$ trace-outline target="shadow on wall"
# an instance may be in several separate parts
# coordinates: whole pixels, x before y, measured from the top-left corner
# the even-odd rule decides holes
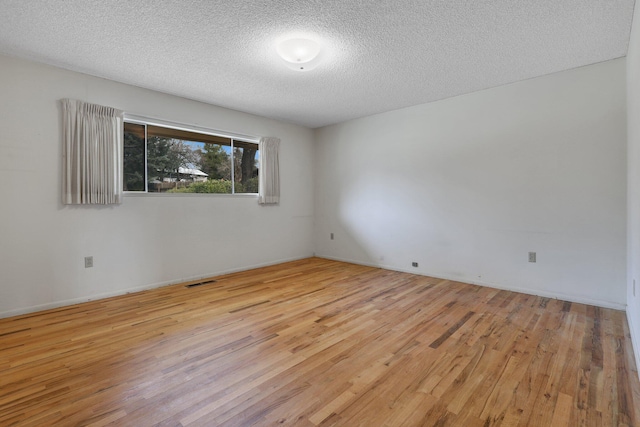
[[[585,282],[604,283],[585,264],[585,260],[599,259],[606,267],[600,274],[616,263],[614,248],[618,239],[609,209],[602,206],[603,200],[613,207],[620,205],[617,192],[612,192],[610,183],[604,183],[591,171],[605,159],[600,140],[589,127],[573,131],[572,138],[580,139],[582,145],[577,153],[575,144],[550,130],[538,130],[540,123],[530,122],[537,130],[535,138],[524,136],[528,129],[506,128],[499,134],[462,138],[458,135],[439,142],[438,146],[420,139],[397,141],[395,149],[350,139],[355,146],[343,151],[368,167],[354,172],[346,158],[337,164],[334,176],[347,177],[324,192],[332,195],[321,209],[328,213],[325,217],[336,221],[335,240],[318,246],[326,249],[320,254],[343,260],[462,281],[554,293],[558,291],[557,282],[570,282],[577,286]],[[538,264],[529,263],[529,251],[539,252]]]

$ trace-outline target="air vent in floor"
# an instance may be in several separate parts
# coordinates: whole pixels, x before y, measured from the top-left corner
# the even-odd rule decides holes
[[[208,284],[216,283],[216,280],[211,280],[207,281],[195,283],[190,284],[185,286],[187,288],[191,288]]]

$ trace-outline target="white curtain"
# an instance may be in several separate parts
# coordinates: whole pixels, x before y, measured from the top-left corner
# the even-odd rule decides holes
[[[116,109],[69,99],[62,99],[63,127],[62,131],[63,145],[63,204],[117,204],[122,202],[123,124],[123,112]]]
[[[280,200],[279,158],[279,151],[280,139],[272,137],[262,137],[259,143],[259,150],[260,154],[259,163],[259,193],[258,202],[261,204],[278,204]]]

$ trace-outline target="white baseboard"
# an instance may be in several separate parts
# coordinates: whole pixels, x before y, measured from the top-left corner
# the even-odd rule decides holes
[[[0,312],[0,318],[10,317],[96,300],[147,290],[170,285],[228,274],[307,258],[310,256],[300,256],[255,264],[238,268],[224,270],[200,275],[181,278],[175,280],[153,283],[140,286],[87,296],[57,301]],[[576,295],[565,294],[557,292],[548,292],[531,289],[500,285],[495,283],[474,281],[458,277],[445,277],[441,275],[432,275],[427,273],[398,268],[393,266],[364,262],[359,260],[319,255],[314,256],[344,262],[384,269],[422,275],[447,280],[463,282],[482,286],[568,301],[573,302],[626,311],[626,305],[607,301],[597,300]],[[637,340],[632,340],[636,357],[636,362],[640,368],[639,352]],[[629,322],[630,331],[636,326]],[[638,336],[632,331],[633,338]]]
[[[400,268],[383,264],[378,264],[343,258],[320,255],[315,255],[322,258],[379,268],[388,270],[397,271],[437,278],[441,279],[466,283],[487,287],[549,298],[572,302],[625,311],[627,305],[614,302],[594,299],[578,295],[566,294],[559,292],[553,292],[541,291],[536,289],[508,286],[489,282],[477,281],[462,277],[448,277],[441,275],[434,275],[409,269]]]
[[[640,331],[638,327],[640,325],[636,325],[634,319],[638,318],[638,313],[631,313],[627,309],[627,321],[629,328],[631,337],[631,341],[635,360],[638,377],[640,380],[640,335],[637,335]]]
[[[481,282],[471,282],[477,285],[516,292],[532,295],[555,299],[572,302],[623,311],[626,311],[626,305],[614,302],[588,298],[583,296],[568,294],[557,292],[550,292],[527,288],[504,286],[498,284]]]
[[[204,279],[267,266],[308,258],[309,255],[306,256],[282,259],[231,269],[224,270],[195,276],[186,277],[174,280],[152,283],[141,286],[123,289],[115,291],[62,300],[1,312],[0,313],[0,318],[5,318],[72,305],[85,302],[98,300],[142,291],[180,283]]]

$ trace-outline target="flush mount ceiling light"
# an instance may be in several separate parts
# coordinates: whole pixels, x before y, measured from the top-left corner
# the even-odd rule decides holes
[[[316,67],[319,62],[321,48],[317,42],[307,39],[298,38],[283,41],[276,46],[277,53],[284,60],[286,65],[290,68],[297,71],[308,71]]]

